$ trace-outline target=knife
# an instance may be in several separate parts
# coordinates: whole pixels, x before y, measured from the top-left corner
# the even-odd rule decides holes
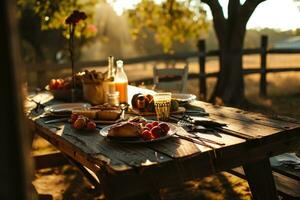
[[[189,137],[200,140],[201,141],[207,142],[213,144],[215,144],[221,146],[227,145],[224,143],[218,142],[210,139],[204,138],[194,134],[189,134],[188,133]]]
[[[214,147],[208,144],[207,144],[203,141],[196,140],[195,138],[191,138],[187,136],[185,136],[175,133],[176,136],[182,139],[188,140],[189,141],[203,146],[208,147],[212,149],[216,149]]]
[[[60,119],[55,119],[46,121],[43,123],[48,124],[62,122],[66,122],[70,119],[68,118],[58,118]]]

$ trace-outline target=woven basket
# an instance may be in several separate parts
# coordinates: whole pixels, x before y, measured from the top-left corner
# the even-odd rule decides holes
[[[83,82],[83,95],[84,99],[94,105],[101,104],[103,104],[105,100],[104,90],[103,86],[103,82]]]

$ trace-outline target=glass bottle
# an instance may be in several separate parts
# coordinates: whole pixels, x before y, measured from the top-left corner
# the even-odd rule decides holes
[[[128,93],[127,89],[128,85],[128,81],[126,73],[125,74],[123,66],[123,62],[122,60],[118,60],[117,63],[117,70],[115,76],[115,85],[116,89],[119,93],[119,102],[122,103],[127,103],[128,101]]]
[[[113,56],[109,56],[108,59],[108,68],[107,75],[104,80],[103,83],[103,87],[104,97],[104,102],[108,103],[108,94],[114,93],[115,91],[115,81],[114,83],[115,77],[114,62],[114,58]]]

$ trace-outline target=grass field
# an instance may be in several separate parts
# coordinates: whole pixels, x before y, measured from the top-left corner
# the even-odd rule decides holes
[[[268,98],[262,98],[258,97],[259,81],[259,74],[245,76],[246,91],[246,95],[250,102],[258,106],[243,109],[246,109],[267,114],[284,115],[300,119],[300,72],[287,72],[283,73],[278,73],[268,74],[267,78],[268,82]],[[247,182],[242,180],[227,173],[220,173],[215,176],[211,176],[201,180],[190,181],[184,184],[184,190],[178,187],[165,189],[161,191],[163,199],[181,200],[198,200],[202,199],[206,200],[239,199],[251,199]],[[103,196],[94,196],[88,189],[88,183],[78,171],[72,167],[68,166],[63,167],[41,170],[36,173],[34,184],[40,193],[52,194],[55,199],[103,199]],[[300,66],[300,55],[273,55],[268,57],[267,66],[272,68],[281,67],[295,67]],[[136,80],[140,78],[152,77],[152,67],[154,63],[147,63],[130,66],[126,66],[126,71],[130,80]],[[40,138],[35,138],[33,145],[33,154],[43,153],[54,150],[52,146]],[[244,64],[245,68],[250,68],[259,67],[259,56],[248,56],[244,58]],[[189,93],[199,94],[198,85],[198,80],[189,80],[188,89]],[[218,61],[210,58],[207,62],[207,72],[213,72],[218,70]],[[196,60],[190,60],[189,68],[191,72],[198,73],[198,65]],[[214,77],[208,80],[208,93],[210,94],[216,81]],[[50,77],[57,76],[57,72],[50,72]],[[64,71],[63,75],[69,72]]]

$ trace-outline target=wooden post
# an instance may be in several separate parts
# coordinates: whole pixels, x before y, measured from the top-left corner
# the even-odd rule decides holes
[[[260,160],[253,163],[250,163],[243,166],[251,191],[253,199],[256,200],[277,200],[278,198],[277,191],[275,185],[274,179],[272,173],[272,171],[268,157],[264,159]]]
[[[48,81],[46,77],[47,77],[46,75],[46,71],[43,69],[39,69],[36,71],[37,75],[37,87],[42,88],[45,86],[47,81]]]
[[[0,150],[1,154],[0,159],[0,169],[1,173],[0,186],[0,199],[23,199],[21,200],[34,199],[31,188],[32,168],[31,155],[29,151],[29,135],[26,130],[24,113],[22,109],[23,101],[22,102],[21,81],[24,71],[24,67],[21,60],[20,51],[20,46],[17,21],[17,5],[16,1],[8,0],[0,1],[0,57],[1,55],[0,64],[1,68],[0,79],[1,90],[0,107],[0,125],[1,129],[0,140]]]
[[[261,37],[261,55],[260,53],[261,59],[261,68],[260,89],[260,96],[264,97],[267,96],[267,84],[266,77],[267,73],[266,73],[267,55],[268,37],[269,36],[263,35]]]
[[[197,45],[199,53],[198,55],[199,69],[199,87],[200,91],[199,95],[200,99],[206,100],[207,98],[207,94],[206,77],[205,71],[206,55],[206,47],[205,40],[199,40]]]

